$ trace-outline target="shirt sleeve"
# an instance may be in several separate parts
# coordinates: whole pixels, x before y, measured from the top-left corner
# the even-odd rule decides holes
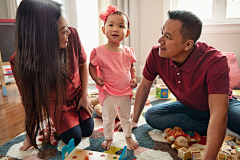
[[[87,54],[86,54],[83,46],[80,40],[78,33],[76,29],[72,27],[69,27],[70,31],[71,29],[71,34],[73,34],[69,36],[72,36],[73,43],[74,44],[70,45],[70,49],[71,47],[75,48],[75,52],[77,52],[78,60],[78,64],[82,64],[86,62],[87,58]]]
[[[228,94],[230,89],[230,79],[229,72],[230,68],[228,64],[227,59],[228,58],[224,57],[219,60],[218,60],[209,67],[207,74],[207,79],[206,77],[208,88],[209,95],[210,94]]]
[[[135,56],[135,52],[134,52],[133,48],[130,48],[130,52],[131,60],[131,64],[135,62],[137,62],[137,60]]]
[[[97,55],[96,50],[94,47],[90,55],[90,61],[92,65],[96,66],[100,65],[98,63],[98,59]]]
[[[152,81],[155,79],[158,74],[155,68],[156,68],[155,63],[158,63],[154,61],[153,53],[153,49],[152,49],[149,54],[146,60],[146,61],[143,71],[143,75],[147,80]]]

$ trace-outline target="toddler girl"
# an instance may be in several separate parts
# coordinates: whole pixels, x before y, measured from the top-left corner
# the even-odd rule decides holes
[[[103,33],[105,34],[108,40],[107,44],[98,46],[91,51],[89,70],[91,76],[98,86],[99,94],[99,100],[102,106],[102,115],[105,141],[100,145],[105,149],[109,150],[111,146],[113,140],[114,124],[117,113],[117,111],[119,116],[128,147],[133,150],[139,147],[138,143],[134,141],[131,137],[132,132],[131,125],[131,117],[130,119],[131,105],[132,89],[137,87],[137,83],[136,72],[133,62],[136,62],[133,49],[129,47],[120,44],[122,40],[128,36],[130,32],[129,27],[130,22],[128,17],[122,12],[117,10],[117,7],[113,6],[109,6],[106,12],[100,13],[100,19],[104,21],[104,25],[102,28]]]

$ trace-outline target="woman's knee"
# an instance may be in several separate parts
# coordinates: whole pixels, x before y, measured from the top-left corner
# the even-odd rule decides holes
[[[84,137],[88,137],[91,136],[92,132],[93,133],[94,126],[94,122],[92,117],[86,120],[81,123],[80,124],[82,132],[82,136]]]
[[[74,138],[75,146],[79,144],[81,141],[82,137],[82,133],[81,129],[79,125],[78,125],[74,127],[61,134],[60,135],[60,136],[62,140],[65,144],[68,144],[71,139]]]

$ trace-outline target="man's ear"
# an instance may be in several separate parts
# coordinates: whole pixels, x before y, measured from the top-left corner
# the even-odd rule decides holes
[[[194,46],[194,41],[191,39],[187,40],[185,43],[186,45],[184,49],[186,51],[190,49]]]
[[[128,28],[125,38],[127,38],[129,36],[130,32],[130,30]]]
[[[105,26],[103,26],[102,29],[103,34],[105,35]]]

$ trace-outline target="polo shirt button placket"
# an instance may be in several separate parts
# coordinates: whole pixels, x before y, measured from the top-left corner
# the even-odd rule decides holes
[[[177,78],[177,83],[178,85],[177,86],[179,87],[177,87],[180,92],[182,89],[181,81],[180,72],[178,70],[176,74],[177,76],[176,80]]]

